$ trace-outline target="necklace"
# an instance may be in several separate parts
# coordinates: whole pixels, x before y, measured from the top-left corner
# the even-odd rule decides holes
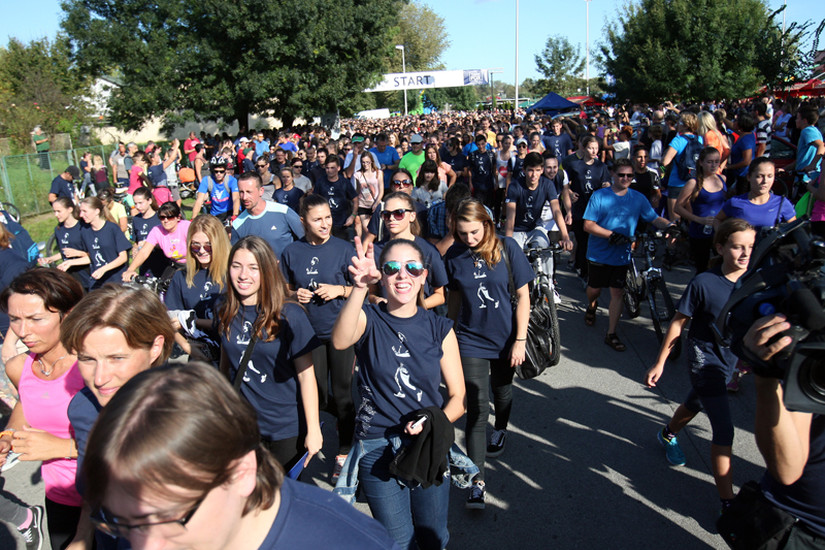
[[[53,362],[50,369],[46,371],[42,358],[42,356],[38,355],[38,361],[40,365],[40,371],[42,375],[47,377],[51,376],[54,371],[55,366],[61,361],[68,356],[68,354],[59,358]]]

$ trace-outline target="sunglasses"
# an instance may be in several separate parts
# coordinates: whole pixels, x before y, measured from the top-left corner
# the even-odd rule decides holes
[[[385,275],[390,276],[398,274],[401,270],[403,268],[408,275],[412,277],[417,277],[423,274],[425,268],[421,262],[414,261],[410,261],[403,263],[396,261],[388,261],[382,265],[382,271]]]
[[[226,170],[220,169],[216,169],[211,171],[215,174],[222,174],[226,172]]]
[[[257,164],[257,167],[260,168],[264,168],[268,167],[268,164]]]
[[[405,179],[403,180],[393,180],[392,183],[393,185],[402,187],[405,186],[412,186],[412,181],[409,179]]]
[[[160,215],[159,214],[158,219],[162,221],[167,220],[176,219],[179,217],[177,216]]]
[[[617,173],[617,178],[622,179],[631,179],[635,176],[631,173]]]
[[[396,221],[402,220],[407,212],[413,212],[413,210],[407,209],[402,208],[391,211],[382,211],[381,216],[385,221],[389,221],[392,217]]]
[[[525,144],[520,144],[519,143],[518,148],[527,148],[527,145]]]
[[[197,253],[201,251],[204,251],[208,253],[212,253],[212,248],[211,243],[207,243],[203,244],[199,243],[190,243],[190,249],[193,253]]]
[[[304,166],[301,164],[293,164],[292,167],[294,169],[298,168],[302,168]]]

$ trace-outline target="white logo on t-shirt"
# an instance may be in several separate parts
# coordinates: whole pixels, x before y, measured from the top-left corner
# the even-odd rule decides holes
[[[499,301],[492,298],[483,282],[480,282],[478,288],[477,295],[480,301],[479,309],[483,309],[487,308],[487,302],[493,303],[496,310],[499,306]]]
[[[406,397],[403,386],[404,386],[414,393],[417,401],[420,402],[423,394],[423,390],[418,389],[411,383],[409,370],[401,363],[397,369],[394,377],[399,391],[393,394],[397,397],[402,398]]]

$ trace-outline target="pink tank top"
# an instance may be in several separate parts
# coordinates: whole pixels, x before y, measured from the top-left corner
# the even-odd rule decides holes
[[[30,353],[27,358],[20,378],[18,390],[26,422],[33,428],[45,431],[60,438],[67,439],[74,436],[68,417],[68,406],[74,395],[85,386],[76,362],[59,378],[52,380],[43,380],[33,373],[35,354]],[[59,458],[43,462],[41,470],[47,498],[59,504],[71,506],[81,506],[82,500],[75,487],[77,460]]]

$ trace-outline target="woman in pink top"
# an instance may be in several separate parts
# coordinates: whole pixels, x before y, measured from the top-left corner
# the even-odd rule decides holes
[[[147,170],[150,164],[150,160],[147,154],[142,151],[137,151],[132,157],[134,163],[129,172],[129,185],[127,193],[131,196],[135,190],[144,185],[144,181],[148,184],[149,182],[147,174]]]
[[[431,160],[435,162],[438,168],[438,177],[439,181],[445,183],[448,188],[455,183],[457,176],[449,163],[441,160],[437,145],[431,144],[427,145],[425,150],[426,160]]]
[[[358,195],[357,210],[358,223],[355,224],[356,235],[360,237],[362,234],[366,234],[366,229],[373,213],[383,198],[383,171],[378,169],[374,164],[373,154],[366,150],[360,157],[360,169],[354,173],[353,178]]]
[[[135,276],[139,267],[148,259],[155,246],[159,246],[166,257],[171,261],[173,265],[185,266],[187,251],[187,235],[190,223],[189,221],[181,219],[181,210],[175,202],[166,202],[159,207],[157,213],[161,225],[155,227],[149,232],[144,245],[134,257],[131,264],[127,270],[122,273],[123,282],[131,281]]]
[[[76,535],[82,500],[75,487],[77,449],[67,412],[72,397],[85,386],[74,356],[60,343],[60,326],[64,317],[84,295],[81,285],[68,274],[55,269],[39,267],[20,274],[0,296],[0,307],[9,314],[11,329],[28,348],[30,353],[17,355],[6,364],[6,374],[18,390],[19,400],[0,439],[0,463],[5,462],[10,451],[17,453],[20,460],[43,461],[41,472],[45,487],[48,528],[53,549],[62,549],[75,539],[79,541],[83,534]]]

